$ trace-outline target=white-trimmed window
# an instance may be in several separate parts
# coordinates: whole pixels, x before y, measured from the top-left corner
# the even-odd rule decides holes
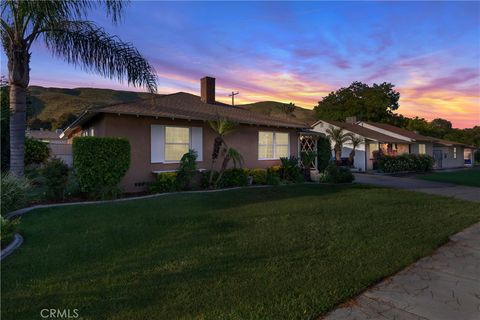
[[[456,159],[457,159],[457,148],[455,147],[453,147],[453,158]]]
[[[419,150],[419,154],[424,155],[422,154],[426,154],[426,145],[424,144],[419,144],[418,146]]]
[[[258,160],[265,160],[278,159],[282,157],[287,157],[290,155],[289,150],[289,133],[277,132],[259,131],[258,148]]]
[[[165,126],[165,146],[164,144],[165,152],[165,161],[179,161],[185,153],[188,153],[190,146],[190,128],[186,127],[175,127]]]
[[[93,137],[94,135],[94,127],[88,127],[88,128],[83,130],[81,134],[83,136],[88,136]]]
[[[197,151],[197,161],[203,161],[203,127],[189,127],[175,126],[155,125],[157,124],[151,126],[151,163],[178,163],[181,159],[183,155],[191,149]]]

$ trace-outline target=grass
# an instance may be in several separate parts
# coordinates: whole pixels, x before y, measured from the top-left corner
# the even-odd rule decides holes
[[[418,178],[426,180],[441,182],[446,182],[454,184],[471,186],[480,187],[480,168],[475,168],[462,170],[442,172],[437,172],[425,175],[418,176]]]
[[[480,220],[480,208],[477,204],[419,193],[362,186],[292,185],[288,186],[234,190],[219,193],[179,194],[141,200],[96,205],[70,206],[36,210],[23,217],[21,229],[25,242],[21,248],[2,263],[2,319],[37,319],[41,308],[77,308],[82,319],[311,319],[326,312],[381,279],[402,269],[447,241],[449,236]]]

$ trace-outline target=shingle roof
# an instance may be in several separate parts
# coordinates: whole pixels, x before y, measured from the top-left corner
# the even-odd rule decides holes
[[[333,125],[344,129],[369,139],[381,142],[394,143],[404,143],[408,141],[393,137],[389,136],[367,128],[361,126],[356,124],[344,122],[335,121],[327,120],[323,120],[323,121]]]
[[[365,122],[368,124],[376,127],[382,129],[407,137],[416,141],[430,142],[434,142],[435,138],[424,136],[409,130],[397,127],[389,124],[372,122]]]
[[[202,120],[206,121],[220,118],[229,120],[240,123],[280,127],[301,128],[309,127],[308,125],[297,120],[270,116],[261,114],[241,108],[221,103],[211,104],[207,104],[201,101],[200,97],[188,93],[180,92],[172,94],[160,96],[156,96],[151,99],[147,99],[129,103],[125,103],[101,107],[89,110],[90,115],[84,119],[90,118],[92,114],[104,113],[127,114],[145,116],[185,119],[194,120]],[[72,125],[77,125],[81,123],[80,118]]]

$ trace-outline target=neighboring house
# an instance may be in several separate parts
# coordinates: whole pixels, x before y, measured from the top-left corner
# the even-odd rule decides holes
[[[73,122],[62,134],[70,141],[76,136],[107,136],[128,138],[131,146],[131,166],[120,184],[126,192],[142,191],[146,183],[154,178],[154,173],[177,170],[180,158],[191,148],[198,152],[198,169],[210,169],[213,144],[216,135],[209,125],[209,120],[227,119],[237,123],[237,128],[225,136],[226,143],[237,150],[244,158],[244,168],[266,168],[280,164],[280,157],[297,156],[301,148],[299,141],[309,140],[311,135],[302,134],[300,129],[308,127],[305,123],[297,121],[293,118],[276,118],[233,106],[217,102],[215,98],[215,78],[207,77],[201,79],[201,96],[180,92],[168,95],[156,96],[137,102],[113,105],[89,110]]]
[[[48,144],[50,151],[50,157],[54,157],[62,159],[67,165],[72,166],[72,151],[71,144],[68,144],[68,139],[61,137],[62,131],[60,130],[53,131],[45,130],[33,130],[27,129],[26,136],[35,139],[42,141]]]
[[[358,122],[358,125],[409,141],[411,148],[409,153],[420,154],[427,154],[433,157],[435,161],[434,167],[435,169],[458,168],[473,163],[473,155],[475,147],[465,144],[446,140],[432,137],[424,136],[414,132],[387,124],[367,122]],[[471,157],[465,161],[464,155]]]

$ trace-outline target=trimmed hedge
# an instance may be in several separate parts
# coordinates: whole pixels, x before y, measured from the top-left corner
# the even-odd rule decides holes
[[[177,181],[177,173],[175,172],[161,172],[163,173],[158,173],[154,182],[150,183],[148,187],[148,191],[151,193],[158,193],[171,192],[178,191],[179,189]]]
[[[266,184],[267,178],[267,170],[265,169],[248,169],[248,175],[251,176],[253,181],[251,182],[254,184],[262,185]]]
[[[348,183],[353,182],[355,178],[348,167],[338,167],[334,161],[331,161],[327,167],[326,167],[321,176],[320,181],[327,183]]]
[[[405,172],[424,172],[432,170],[434,162],[433,156],[425,155],[407,154],[403,154],[398,156],[393,156],[383,155],[379,157],[377,161],[378,169],[386,173]]]
[[[120,192],[118,185],[130,166],[130,144],[128,140],[123,138],[103,137],[76,137],[73,141],[73,161],[79,183],[82,191],[87,193],[94,198],[112,198],[117,196]]]
[[[50,150],[47,143],[41,141],[33,138],[25,137],[25,152],[24,161],[25,165],[38,164],[45,163],[48,158],[50,154]]]

